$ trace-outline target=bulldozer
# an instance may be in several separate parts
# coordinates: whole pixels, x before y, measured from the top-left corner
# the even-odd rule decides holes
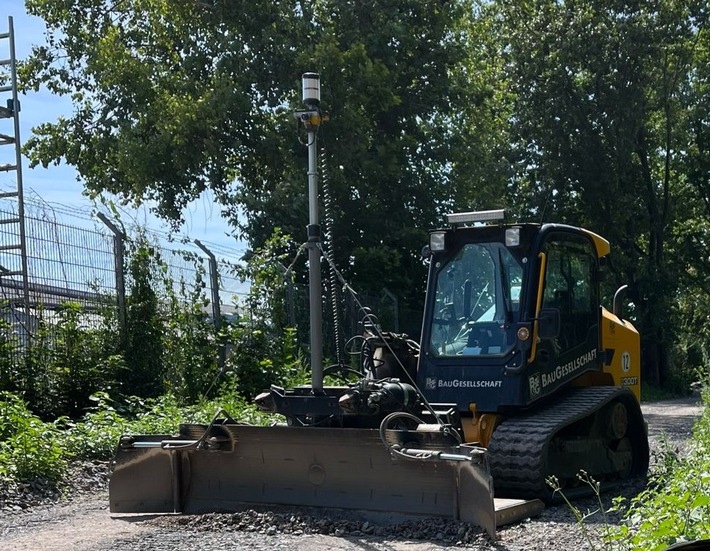
[[[429,272],[421,340],[378,330],[376,320],[366,315],[361,358],[363,377],[354,384],[314,389],[312,385],[288,389],[273,386],[256,399],[262,409],[283,415],[285,424],[269,427],[245,426],[225,417],[206,425],[182,425],[179,435],[123,436],[112,464],[109,505],[112,512],[191,512],[230,510],[244,503],[277,503],[449,516],[481,525],[494,535],[497,526],[539,511],[539,501],[554,497],[547,478],[554,476],[568,495],[582,490],[577,475],[581,469],[603,484],[612,484],[647,472],[649,457],[647,433],[640,407],[640,337],[630,322],[621,318],[621,288],[611,311],[600,306],[600,271],[610,243],[591,231],[561,224],[503,223],[503,210],[449,215],[450,227],[431,232],[428,246]]]
[[[564,224],[509,222],[503,209],[447,214],[443,228],[432,230],[422,254],[429,267],[420,339],[381,330],[375,316],[364,308],[357,381],[326,387],[319,352],[319,280],[321,249],[318,242],[317,208],[311,208],[309,268],[317,273],[311,280],[312,384],[288,389],[272,386],[255,399],[261,410],[280,414],[284,422],[268,427],[244,425],[220,413],[208,424],[184,424],[176,435],[123,435],[111,465],[109,496],[111,513],[139,513],[233,511],[247,504],[283,504],[449,517],[480,525],[494,538],[497,526],[536,514],[555,495],[550,478],[568,495],[586,491],[577,474],[583,470],[605,487],[648,472],[649,450],[646,426],[640,408],[640,341],[638,332],[622,314],[624,286],[615,293],[611,310],[601,306],[600,281],[611,244],[592,231]],[[311,148],[321,119],[313,101],[308,112],[296,116],[312,129]],[[309,165],[309,177],[317,172]]]

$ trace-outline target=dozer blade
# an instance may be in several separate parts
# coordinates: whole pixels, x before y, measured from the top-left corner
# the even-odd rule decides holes
[[[403,458],[391,453],[383,444],[377,430],[287,427],[256,427],[229,423],[211,426],[208,431],[204,425],[182,425],[180,436],[159,435],[123,437],[113,461],[109,487],[110,509],[111,513],[151,513],[170,512],[197,513],[238,510],[246,504],[275,504],[341,508],[447,517],[479,525],[495,538],[496,520],[490,474],[483,453],[478,450],[465,460],[466,448],[461,448],[456,460],[417,460]]]

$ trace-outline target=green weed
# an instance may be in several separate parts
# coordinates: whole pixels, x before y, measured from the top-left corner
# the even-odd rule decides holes
[[[582,470],[577,475],[578,480],[582,483],[588,485],[591,489],[596,498],[597,506],[596,510],[583,512],[576,505],[571,502],[565,494],[556,476],[547,477],[546,481],[555,494],[560,495],[574,516],[578,527],[590,549],[594,551],[598,549],[606,549],[610,550],[615,548],[607,546],[603,540],[600,542],[598,537],[590,531],[586,521],[590,518],[599,514],[603,516],[602,531],[603,536],[610,530],[607,513],[601,498],[601,487],[599,482],[598,482],[586,472]]]
[[[5,392],[0,392],[0,477],[11,480],[25,480],[42,477],[51,480],[58,480],[66,469],[66,459],[58,440],[58,430],[53,424],[44,422],[30,412],[25,402],[18,396]]]
[[[660,551],[675,543],[710,538],[710,415],[705,394],[705,411],[694,427],[691,451],[683,458],[667,444],[662,448],[651,476],[649,487],[629,502],[622,524],[608,534],[608,542],[617,544],[617,548],[627,550]]]

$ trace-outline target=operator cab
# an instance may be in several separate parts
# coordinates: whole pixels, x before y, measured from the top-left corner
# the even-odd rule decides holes
[[[482,411],[496,411],[530,404],[584,373],[601,367],[599,323],[599,258],[608,253],[608,241],[586,230],[559,224],[504,224],[504,210],[447,215],[451,228],[430,232],[430,267],[417,382],[429,401],[437,403],[456,403],[463,414],[473,402]]]

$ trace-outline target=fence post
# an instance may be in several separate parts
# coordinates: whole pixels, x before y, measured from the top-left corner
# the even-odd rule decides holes
[[[99,212],[96,216],[114,233],[114,264],[119,324],[121,345],[124,349],[127,341],[126,314],[126,302],[124,254],[125,234],[114,225],[104,214]]]
[[[196,238],[193,242],[208,256],[210,269],[210,285],[211,291],[212,313],[215,328],[218,332],[221,327],[221,315],[219,289],[219,276],[217,260],[213,253]],[[226,349],[224,343],[220,347],[219,360],[220,368],[224,367],[226,360]]]

